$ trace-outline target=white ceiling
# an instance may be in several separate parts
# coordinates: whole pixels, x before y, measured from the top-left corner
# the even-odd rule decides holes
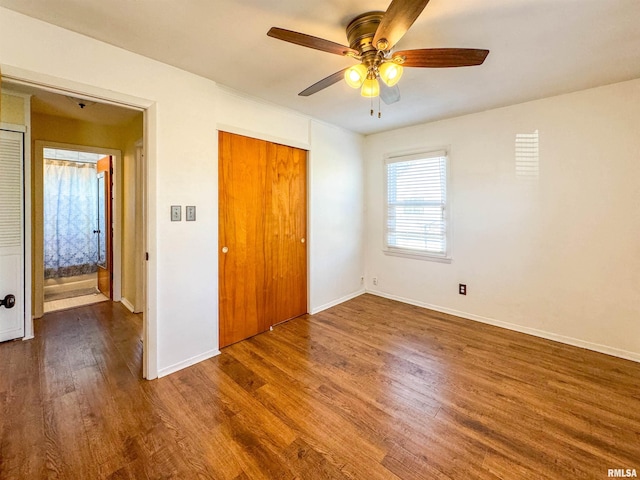
[[[382,104],[382,119],[369,117],[370,102],[341,82],[310,97],[299,97],[297,93],[319,80],[353,63],[349,59],[272,39],[265,35],[272,25],[347,44],[344,28],[355,15],[372,10],[386,10],[390,0],[78,0],[0,0],[0,5],[207,77],[219,83],[354,131],[366,134],[565,93],[640,77],[640,0],[431,0],[420,17],[398,45],[398,49],[441,47],[483,48],[492,51],[483,66],[451,69],[407,69],[399,85],[402,97],[399,103],[388,106]]]

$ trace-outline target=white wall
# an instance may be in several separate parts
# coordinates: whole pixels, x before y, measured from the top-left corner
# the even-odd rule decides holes
[[[362,138],[344,130],[319,122],[311,122],[311,138],[314,146],[310,158],[309,176],[311,181],[309,194],[311,223],[310,240],[311,257],[310,262],[311,278],[316,279],[310,286],[311,313],[316,313],[364,292],[364,286],[360,279],[364,274],[363,235],[364,210],[363,205],[363,184],[364,178],[363,165]]]
[[[0,7],[0,65],[3,75],[26,78],[55,86],[148,107],[146,137],[149,174],[149,310],[151,341],[157,341],[157,357],[151,359],[151,372],[166,374],[215,354],[218,348],[217,197],[217,127],[229,125],[258,137],[276,137],[283,143],[310,148],[316,165],[336,160],[319,152],[328,151],[322,143],[331,140],[324,135],[310,141],[311,119],[290,111],[232,94],[211,81]],[[335,289],[334,278],[362,270],[362,255],[357,255],[343,263],[336,263],[330,279],[319,274],[311,277],[310,284],[319,291],[318,298],[328,301],[351,294],[357,287],[347,283]],[[197,222],[169,222],[170,205],[197,205]],[[361,157],[352,146],[360,141],[357,135],[341,132],[339,137],[347,143],[346,150],[356,155],[354,165],[361,163]],[[362,181],[351,187],[352,172],[347,172],[342,188],[354,190],[353,200],[357,202]],[[347,232],[345,236],[359,238],[360,231],[355,223],[353,233]],[[323,262],[311,245],[313,262]],[[349,215],[353,212],[333,211],[334,216]],[[312,242],[320,244],[323,232],[320,228],[319,237]],[[342,182],[337,174],[337,185]]]
[[[365,292],[361,279],[364,274],[363,234],[363,167],[362,136],[274,105],[258,101],[252,101],[235,91],[220,87],[218,106],[219,129],[239,134],[309,150],[308,163],[308,219],[309,313],[315,313]]]
[[[628,82],[370,136],[365,139],[366,201],[366,257],[368,290],[416,304],[630,358],[640,360],[640,80]],[[383,157],[385,153],[444,146],[450,150],[452,209],[452,264],[445,264],[383,255]],[[515,177],[514,135],[536,131],[540,134],[540,178],[531,183]],[[458,295],[458,283],[467,283],[468,296]],[[374,276],[380,280],[377,288],[370,282]]]

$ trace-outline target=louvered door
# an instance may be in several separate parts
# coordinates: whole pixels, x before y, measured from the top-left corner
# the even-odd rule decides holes
[[[0,130],[0,300],[7,299],[6,305],[0,306],[0,341],[4,341],[24,337],[24,271],[23,200],[24,196],[23,185],[23,153],[24,149],[22,133]],[[12,295],[16,298],[13,303],[8,295]]]

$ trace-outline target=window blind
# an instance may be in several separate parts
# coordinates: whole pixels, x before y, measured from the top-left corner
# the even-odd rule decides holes
[[[387,159],[387,196],[386,229],[386,247],[390,249],[407,250],[441,256],[447,256],[447,230],[446,219],[447,197],[447,158],[445,152],[434,152],[425,154]]]

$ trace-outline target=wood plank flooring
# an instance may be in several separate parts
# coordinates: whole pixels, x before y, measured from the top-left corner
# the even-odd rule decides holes
[[[0,344],[0,479],[90,479],[199,478],[224,479],[604,479],[612,468],[634,468],[640,472],[640,364],[615,358],[368,295],[364,295],[319,314],[298,318],[249,340],[225,348],[220,356],[156,381],[141,380],[141,319],[111,301],[47,315],[36,323],[36,340]]]

